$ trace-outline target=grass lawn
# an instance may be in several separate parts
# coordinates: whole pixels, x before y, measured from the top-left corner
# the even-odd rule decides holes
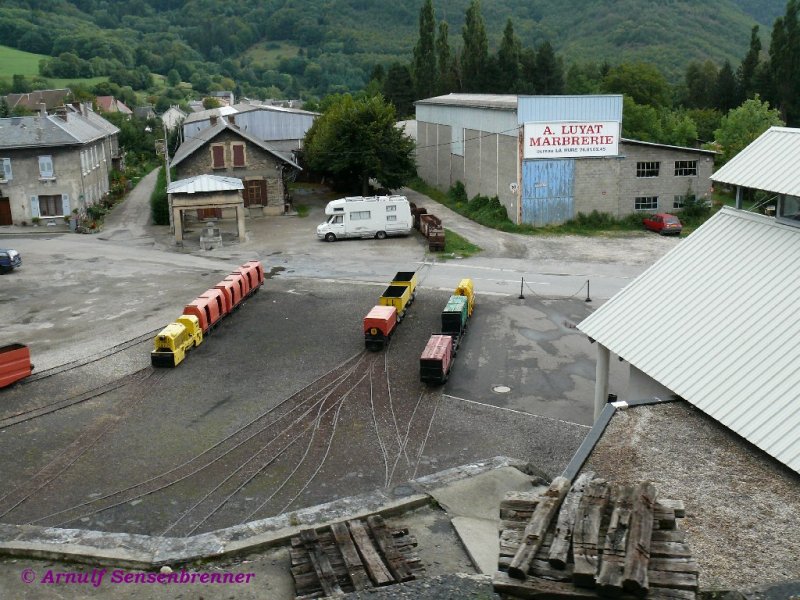
[[[467,258],[482,251],[481,248],[473,244],[458,234],[448,229],[445,229],[445,250],[432,252],[439,260],[454,258]]]
[[[23,75],[27,78],[37,77],[40,74],[38,68],[40,59],[51,58],[44,55],[29,53],[5,46],[0,45],[0,78],[11,80],[13,75]]]
[[[266,44],[258,44],[250,48],[245,55],[253,60],[255,64],[270,66],[277,66],[278,62],[283,58],[291,58],[298,55],[299,46],[294,45],[283,42],[270,42],[268,48]]]

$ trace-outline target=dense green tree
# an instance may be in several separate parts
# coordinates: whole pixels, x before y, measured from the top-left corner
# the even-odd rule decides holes
[[[537,81],[537,68],[536,53],[534,49],[525,47],[521,50],[520,57],[520,76],[518,82],[518,93],[523,94],[533,94],[537,93],[536,83]]]
[[[180,73],[174,68],[169,70],[167,74],[167,81],[170,86],[175,87],[181,82],[181,78]]]
[[[685,96],[682,102],[686,107],[693,108],[709,108],[715,106],[717,84],[719,77],[719,71],[716,65],[711,60],[707,60],[701,63],[694,60],[687,65],[684,79],[685,83]]]
[[[594,94],[599,93],[602,80],[604,75],[599,64],[595,63],[572,63],[568,69],[565,78],[565,93],[570,94]]]
[[[383,94],[387,101],[394,105],[396,114],[401,118],[413,117],[414,111],[413,104],[414,98],[414,88],[410,70],[408,66],[398,63],[393,63],[388,69],[386,78],[383,85]]]
[[[488,40],[481,10],[480,0],[471,0],[466,12],[466,20],[462,29],[463,47],[461,55],[461,92],[484,92],[484,73],[488,60]]]
[[[536,81],[535,83],[536,93],[544,95],[553,95],[562,94],[564,90],[564,85],[563,66],[560,59],[556,55],[549,41],[544,41],[536,48],[536,60],[535,64],[536,72]]]
[[[780,126],[785,125],[776,109],[771,109],[767,101],[762,102],[757,94],[753,99],[748,99],[739,107],[732,110],[726,115],[722,117],[719,129],[715,133],[716,142],[720,145],[723,155],[723,162],[727,162],[753,141],[771,126]]]
[[[730,62],[726,60],[720,68],[716,82],[713,107],[723,112],[727,112],[738,105],[738,88],[736,79]]]
[[[435,46],[436,26],[434,10],[431,0],[426,0],[420,10],[419,23],[419,37],[413,51],[413,57],[412,72],[416,94],[416,98],[427,98],[433,96],[438,88]]]
[[[305,136],[304,145],[304,155],[311,169],[333,177],[341,190],[368,194],[370,177],[376,179],[380,186],[389,189],[397,189],[403,185],[415,174],[414,153],[414,142],[396,127],[396,114],[392,105],[380,97],[363,97],[357,100],[348,94],[336,98],[324,114],[317,118]]]
[[[437,72],[438,87],[436,94],[447,94],[457,89],[454,73],[454,66],[449,43],[449,27],[447,21],[442,21],[439,23],[436,41]]]
[[[759,35],[759,26],[757,24],[752,28],[749,48],[748,52],[742,61],[737,71],[738,93],[738,104],[751,97],[755,94],[756,74],[761,60],[760,55],[762,47],[761,41]]]
[[[515,35],[512,20],[508,18],[497,55],[498,71],[498,79],[495,86],[496,91],[500,93],[515,93],[519,85],[521,44],[519,38]]]
[[[24,75],[18,74],[12,75],[12,80],[11,93],[27,93],[32,91],[32,87],[30,83]]]
[[[713,141],[715,132],[719,127],[722,115],[718,110],[710,108],[690,109],[686,111],[687,116],[692,119],[696,126],[698,140],[705,143]]]
[[[786,13],[783,17],[776,19],[773,29],[769,52],[772,78],[774,83],[775,101],[782,117],[790,125],[800,123],[800,23],[798,23],[798,14],[800,7],[797,0],[789,0],[786,9]]]
[[[672,105],[672,96],[670,87],[664,76],[654,64],[641,63],[624,63],[611,68],[603,79],[602,88],[605,93],[620,93],[630,96],[637,104],[648,105],[656,107]]]

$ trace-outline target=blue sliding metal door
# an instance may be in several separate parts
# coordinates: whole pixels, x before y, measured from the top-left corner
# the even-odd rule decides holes
[[[574,217],[574,159],[540,160],[523,160],[522,177],[522,222],[536,226],[562,223]]]

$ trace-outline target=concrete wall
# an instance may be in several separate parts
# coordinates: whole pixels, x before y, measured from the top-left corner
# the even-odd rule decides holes
[[[70,214],[76,208],[82,213],[89,205],[98,203],[109,190],[109,176],[111,169],[111,140],[107,139],[83,145],[55,148],[41,148],[0,151],[0,158],[11,158],[12,179],[0,184],[0,197],[9,198],[13,223],[18,225],[24,222],[30,224],[34,216],[31,211],[31,196],[67,196]],[[39,156],[52,156],[54,177],[50,178],[41,178],[39,168]],[[63,224],[63,202],[57,215],[53,219]],[[81,151],[92,157],[82,166]],[[52,217],[41,217],[43,223]]]
[[[239,178],[243,181],[250,179],[264,179],[267,184],[267,203],[263,208],[263,214],[282,214],[284,204],[284,187],[277,167],[284,163],[260,147],[246,140],[230,130],[224,130],[210,142],[200,148],[180,162],[176,168],[177,180],[204,174],[210,174],[222,176]],[[224,143],[226,155],[226,169],[212,169],[211,146]],[[246,166],[236,168],[232,166],[232,144],[234,143],[245,143]],[[251,215],[253,209],[251,205]]]

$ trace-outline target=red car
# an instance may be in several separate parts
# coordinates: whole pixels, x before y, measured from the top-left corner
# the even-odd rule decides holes
[[[662,235],[672,234],[679,235],[682,230],[682,225],[679,219],[674,215],[666,213],[659,213],[648,216],[643,219],[643,223],[646,229],[660,233]]]

